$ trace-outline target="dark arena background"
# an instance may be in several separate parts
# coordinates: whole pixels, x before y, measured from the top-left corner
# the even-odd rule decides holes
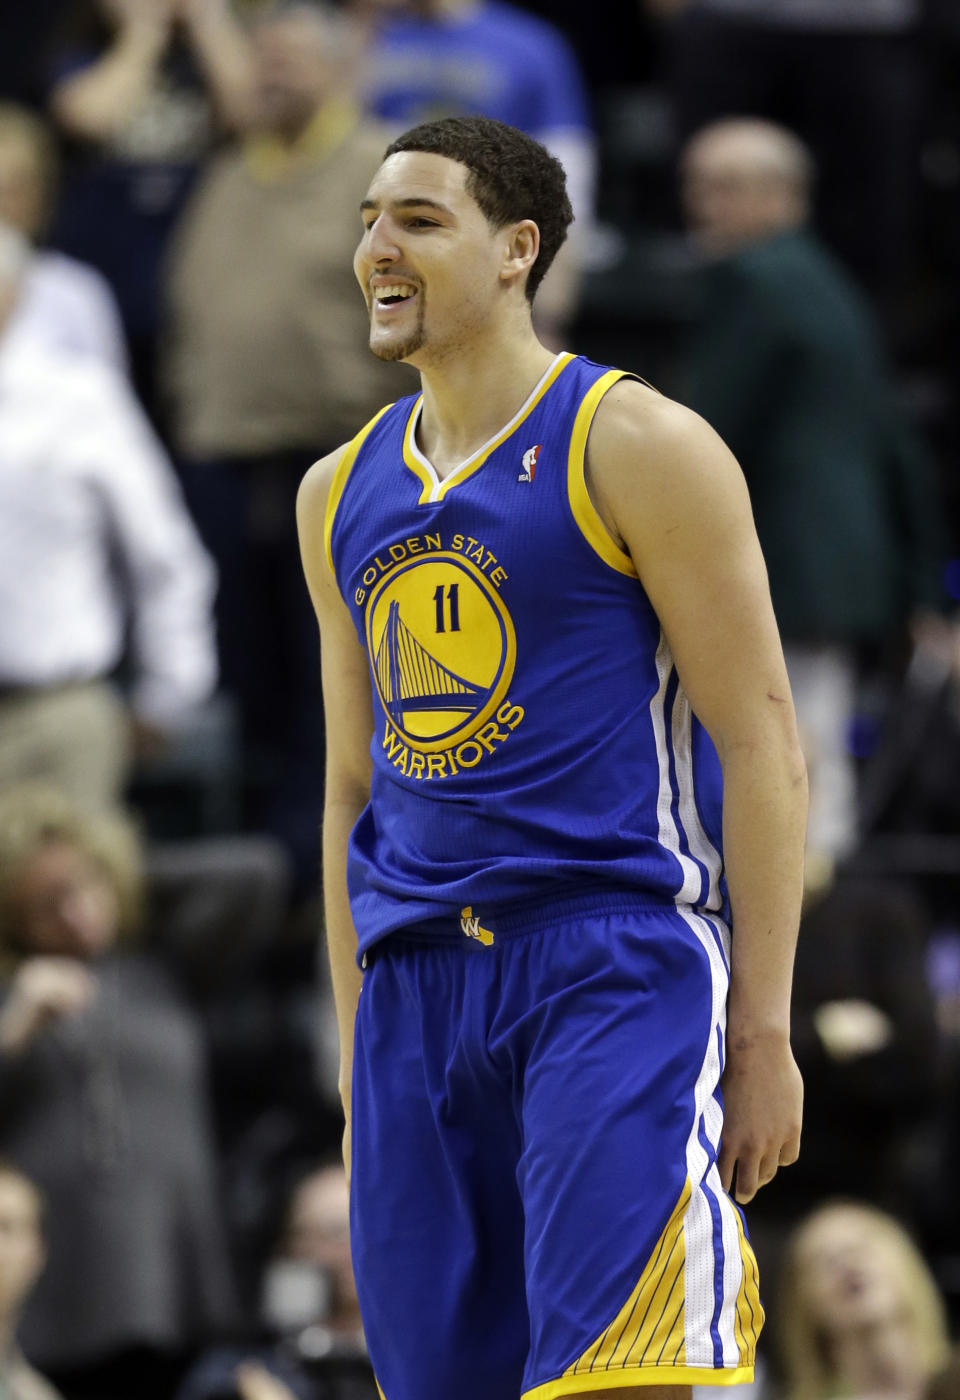
[[[751,1396],[765,1400],[960,1397],[960,1214],[955,1168],[960,1144],[960,4],[944,0],[304,0],[8,0],[0,14],[0,1345],[0,1394],[30,1400],[375,1400],[351,1272],[333,1002],[322,944],[323,715],[316,624],[299,565],[296,490],[309,464],[347,441],[381,405],[416,390],[414,371],[368,354],[366,309],[351,270],[360,201],[390,139],[424,119],[474,111],[522,127],[562,160],[576,217],[571,236],[533,305],[543,342],[632,372],[713,422],[743,464],[770,578],[811,780],[806,889],[795,981],[792,1043],[807,1087],[803,1152],[747,1209],[768,1319]],[[472,713],[487,691],[430,652],[393,606],[383,625],[377,681],[392,710]],[[457,587],[436,599],[436,633],[460,630]],[[824,1355],[859,1357],[860,1371],[827,1373]]]

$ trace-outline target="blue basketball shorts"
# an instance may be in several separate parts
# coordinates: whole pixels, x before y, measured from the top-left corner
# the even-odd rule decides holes
[[[374,949],[360,996],[355,1041],[351,1223],[355,1273],[371,1359],[386,1400],[540,1400],[644,1384],[737,1383],[752,1379],[756,1340],[763,1322],[755,1262],[738,1209],[722,1189],[715,1159],[723,1120],[720,1092],[729,961],[729,932],[720,921],[670,906],[629,906],[495,929],[488,947],[475,936],[446,944],[393,937]]]

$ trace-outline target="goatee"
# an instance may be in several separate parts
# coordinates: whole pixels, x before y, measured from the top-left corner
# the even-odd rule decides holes
[[[418,326],[406,341],[399,341],[387,344],[371,344],[370,349],[375,356],[385,362],[392,362],[403,361],[420,349],[424,342],[423,328]]]
[[[385,362],[393,362],[402,361],[418,351],[424,345],[425,295],[421,289],[416,323],[406,340],[377,345],[371,341],[370,348],[375,356]]]

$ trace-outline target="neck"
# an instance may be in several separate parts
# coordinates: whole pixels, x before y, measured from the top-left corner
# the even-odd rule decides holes
[[[420,366],[423,389],[423,408],[418,433],[420,446],[441,477],[475,452],[515,415],[556,356],[538,341],[527,318],[520,335],[514,322],[500,328],[499,334],[475,339],[472,343]]]

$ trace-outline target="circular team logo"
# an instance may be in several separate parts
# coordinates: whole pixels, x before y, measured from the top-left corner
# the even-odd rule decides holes
[[[366,610],[366,637],[380,702],[397,731],[412,749],[433,753],[465,741],[485,723],[504,698],[513,675],[517,647],[512,622],[494,586],[472,562],[457,553],[445,551],[406,560],[385,574],[369,595]]]

